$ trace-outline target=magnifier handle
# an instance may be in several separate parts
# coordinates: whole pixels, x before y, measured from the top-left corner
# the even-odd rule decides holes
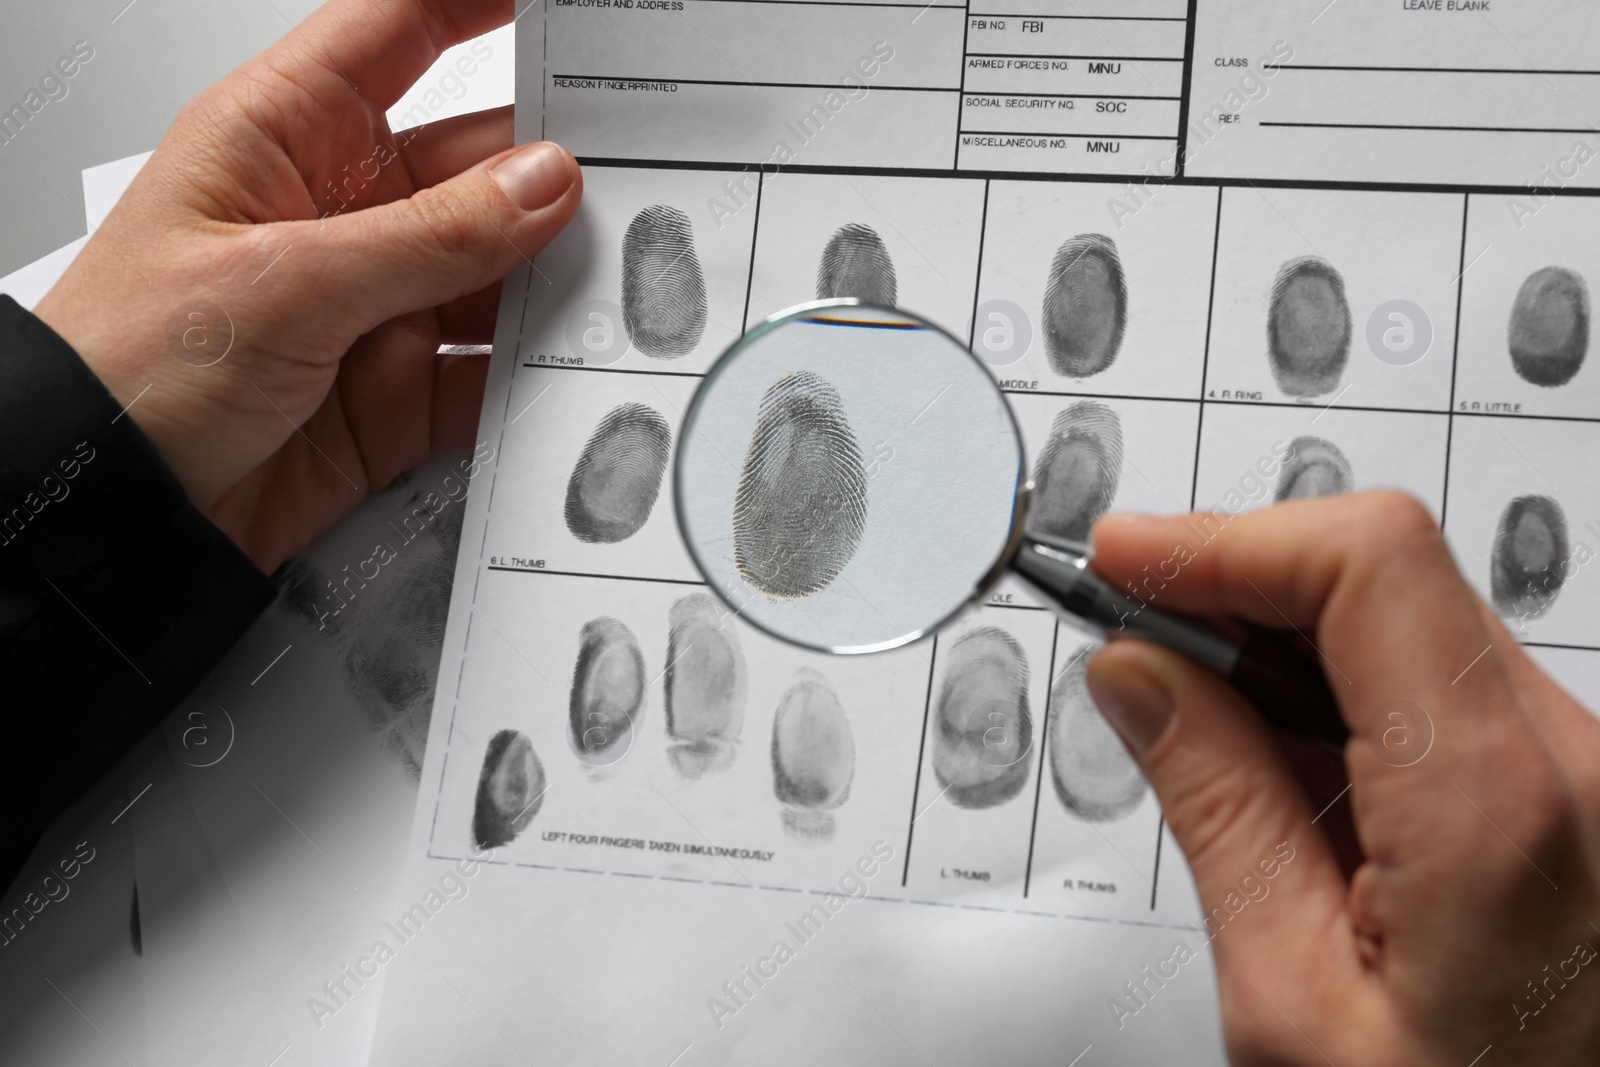
[[[1037,535],[1026,535],[1009,564],[1064,620],[1104,640],[1127,634],[1189,656],[1219,674],[1246,698],[1271,726],[1341,752],[1350,734],[1314,651],[1301,647],[1294,635],[1245,623],[1243,638],[1237,638],[1196,619],[1159,610],[1116,593],[1089,568],[1090,551],[1086,545]]]

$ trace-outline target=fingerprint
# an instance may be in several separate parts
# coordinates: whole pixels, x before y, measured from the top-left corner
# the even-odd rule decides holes
[[[681,210],[663,205],[652,205],[641,210],[630,222],[623,239],[622,305],[624,322],[633,346],[651,358],[678,358],[692,351],[699,343],[707,321],[708,303],[703,274],[695,251],[690,218]]]
[[[1540,617],[1548,610],[1565,580],[1564,566],[1570,552],[1564,512],[1555,500],[1542,495],[1527,495],[1513,499],[1502,514],[1491,555],[1491,598],[1497,611],[1502,615],[1523,619]]]
[[[643,710],[647,686],[644,660],[635,636],[622,622],[610,617],[600,617],[587,622],[581,630],[569,706],[570,740],[579,759],[598,767],[621,760],[631,746],[635,729]]]
[[[1343,452],[1329,440],[1314,436],[1301,436],[1292,441],[1280,473],[1274,499],[1278,501],[1326,496],[1349,492],[1353,485],[1352,469]]]
[[[1533,272],[1523,283],[1514,300],[1508,324],[1508,344],[1514,370],[1526,381],[1544,387],[1558,387],[1571,380],[1583,365],[1589,340],[1589,303],[1586,283],[1581,275],[1562,267],[1546,267]]]
[[[1108,368],[1118,355],[1126,324],[1127,293],[1122,268],[1114,240],[1099,234],[1083,234],[1070,238],[1059,248],[1052,263],[1045,292],[1042,315],[1044,337],[1051,366],[1058,374],[1077,378],[1095,374]]]
[[[681,598],[669,611],[667,665],[664,673],[666,730],[673,743],[668,748],[669,758],[681,776],[697,779],[727,766],[736,754],[747,698],[747,672],[745,660],[727,612],[708,594],[698,593]]]
[[[827,587],[853,557],[865,527],[867,507],[867,478],[856,439],[846,419],[840,397],[831,384],[809,371],[798,371],[779,380],[766,390],[738,484],[733,517],[735,562],[744,580],[762,591],[776,597],[805,597]]]
[[[782,698],[775,716],[771,749],[775,796],[784,805],[783,824],[789,834],[804,841],[829,839],[836,826],[831,812],[847,800],[854,771],[855,757],[852,729],[832,687],[822,675],[808,668],[799,669],[796,680]]]
[[[1101,715],[1088,691],[1085,676],[1088,655],[1080,655],[1057,681],[1050,701],[1049,752],[1053,787],[1069,813],[1086,821],[1101,822],[1122,818],[1137,808],[1145,796],[1147,783],[1119,737]]]
[[[1028,669],[1024,650],[1010,634],[1000,628],[986,627],[971,631],[953,644],[946,655],[933,729],[932,767],[943,794],[959,807],[977,809],[993,807],[1016,796],[1027,781],[1033,727],[1028,707]]]
[[[1335,389],[1348,360],[1352,332],[1351,319],[1342,277],[1331,265],[1318,257],[1307,256],[1284,263],[1278,272],[1271,294],[1268,321],[1268,347],[1271,369],[1280,390],[1293,397],[1315,397]]]
[[[589,543],[616,543],[633,535],[646,523],[659,493],[671,446],[671,431],[665,419],[650,406],[631,402],[617,406],[604,416],[586,443],[568,481],[565,503],[565,524],[576,539]]]
[[[851,223],[840,228],[826,243],[819,265],[817,279],[817,299],[854,298],[870,303],[895,306],[897,291],[895,269],[883,242],[875,230],[866,225]]]
[[[1032,531],[1077,541],[1088,540],[1090,528],[1109,507],[1116,494],[1124,455],[1119,418],[1112,409],[1096,401],[1079,401],[1058,414],[1035,464],[1032,507],[1027,524]]]
[[[473,837],[479,851],[502,846],[514,840],[526,827],[540,808],[547,785],[544,769],[528,738],[516,730],[504,729],[495,733],[488,744],[479,780],[472,825]]]

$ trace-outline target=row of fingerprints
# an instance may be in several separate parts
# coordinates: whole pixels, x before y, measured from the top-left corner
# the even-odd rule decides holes
[[[1054,619],[1046,612],[989,609],[937,646],[886,654],[924,682],[886,708],[836,674],[827,660],[785,670],[776,643],[748,629],[705,592],[681,595],[668,608],[663,665],[650,664],[635,631],[615,616],[597,616],[581,624],[565,707],[530,707],[500,724],[470,756],[478,772],[470,817],[470,845],[538,860],[610,862],[623,870],[720,871],[712,859],[686,863],[679,852],[595,856],[582,848],[607,831],[574,832],[574,828],[623,826],[642,841],[671,836],[674,825],[717,833],[701,810],[713,806],[745,812],[741,840],[752,854],[801,850],[779,879],[813,869],[854,807],[862,809],[845,851],[866,835],[910,842],[907,886],[921,893],[992,891],[1050,899],[1083,880],[1109,896],[1087,910],[1118,910],[1114,886],[1122,885],[1121,909],[1148,910],[1158,822],[1154,801],[1139,770],[1092,703],[1084,679],[1090,644],[1057,642]],[[668,767],[675,783],[651,782],[670,803],[620,809],[626,779],[651,778],[653,765]],[[783,674],[772,708],[753,707],[752,674]],[[657,680],[664,722],[656,729],[647,714]],[[565,813],[544,816],[547,795],[566,799]],[[553,749],[551,724],[560,719],[560,740]],[[447,837],[461,842],[464,824]]]
[[[714,172],[592,168],[581,223],[543,252],[536,300],[553,312],[518,349],[534,365],[700,372],[751,324],[807,300],[849,297],[925,314],[969,343],[1008,388],[1029,391],[1600,418],[1600,372],[1585,371],[1590,340],[1589,278],[1600,276],[1600,198],[1552,197],[1535,216],[1511,211],[1504,198],[1488,195],[1213,187],[782,174],[762,178]]]

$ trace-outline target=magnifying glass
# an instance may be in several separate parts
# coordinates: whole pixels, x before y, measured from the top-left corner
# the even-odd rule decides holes
[[[1235,633],[1122,596],[1093,573],[1088,545],[1029,531],[1026,458],[1016,418],[991,373],[960,341],[939,326],[906,312],[850,299],[801,304],[752,328],[713,364],[693,398],[680,437],[674,473],[675,506],[686,547],[714,594],[755,628],[802,647],[837,654],[871,653],[908,644],[939,629],[1009,573],[1066,622],[1100,640],[1134,636],[1185,654],[1229,680],[1274,727],[1341,749],[1349,734],[1317,661],[1285,633],[1240,623]]]

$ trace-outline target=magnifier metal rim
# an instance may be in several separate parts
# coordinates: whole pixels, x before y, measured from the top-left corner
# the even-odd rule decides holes
[[[838,298],[806,302],[769,316],[735,341],[709,366],[686,409],[673,466],[673,504],[681,541],[709,591],[754,629],[794,646],[830,654],[853,655],[885,651],[914,643],[942,628],[985,593],[1002,572],[1017,543],[1027,502],[1026,464],[1020,427],[1010,404],[985,364],[953,333],[919,315],[898,308],[863,301],[856,298]],[[820,310],[845,307],[881,312],[915,322],[920,326],[942,335],[977,365],[999,398],[1017,446],[1016,490],[1010,532],[995,562],[976,582],[972,594],[931,624],[891,640],[865,645],[821,645],[780,632],[748,616],[717,586],[688,529],[684,504],[684,474],[683,439],[695,423],[708,387],[731,360],[772,329]]]

